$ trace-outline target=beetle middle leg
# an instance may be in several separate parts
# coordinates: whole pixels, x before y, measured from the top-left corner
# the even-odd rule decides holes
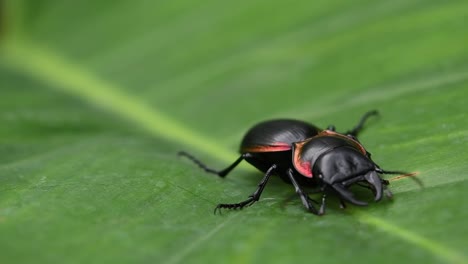
[[[223,178],[232,170],[243,160],[246,158],[250,157],[252,155],[249,153],[245,153],[240,156],[236,161],[226,168],[222,170],[219,171],[208,167],[202,162],[190,154],[184,151],[181,151],[177,153],[179,156],[183,156],[191,160],[192,161],[205,171],[209,173],[215,174]]]
[[[317,215],[323,215],[325,212],[325,204],[326,196],[327,195],[323,194],[321,204],[319,210],[316,209],[312,204],[313,200],[303,191],[294,177],[292,169],[288,169],[287,172],[286,172],[291,182],[295,188],[296,193],[298,194],[303,204],[309,212],[310,212]]]
[[[274,163],[266,172],[263,178],[259,184],[258,183],[258,187],[254,193],[250,195],[248,199],[239,203],[229,204],[218,204],[215,209],[215,214],[218,209],[225,208],[232,209],[236,209],[240,208],[241,209],[246,206],[249,206],[258,201],[270,177],[274,172],[278,166]]]

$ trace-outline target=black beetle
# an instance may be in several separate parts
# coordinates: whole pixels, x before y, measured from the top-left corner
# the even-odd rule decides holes
[[[225,208],[236,209],[251,205],[259,200],[260,196],[272,174],[277,174],[285,181],[292,184],[306,209],[314,214],[321,215],[325,213],[325,192],[334,192],[338,194],[341,207],[345,207],[345,201],[361,206],[366,206],[366,202],[358,200],[348,188],[354,184],[370,189],[374,194],[375,201],[381,200],[384,191],[389,198],[393,195],[386,187],[390,182],[381,178],[378,174],[406,174],[403,172],[382,170],[371,158],[370,154],[358,140],[357,136],[362,129],[365,122],[371,115],[377,115],[378,111],[370,111],[365,114],[355,128],[343,134],[336,132],[334,126],[330,126],[325,130],[320,129],[313,125],[297,120],[284,119],[261,122],[250,129],[244,137],[240,147],[241,156],[231,165],[222,171],[212,170],[187,152],[179,152],[180,156],[185,156],[197,164],[206,171],[224,177],[244,159],[261,171],[265,173],[255,192],[242,202],[230,204],[218,204],[215,209]],[[303,186],[316,187],[323,195],[319,210],[312,206],[314,202],[303,189]]]

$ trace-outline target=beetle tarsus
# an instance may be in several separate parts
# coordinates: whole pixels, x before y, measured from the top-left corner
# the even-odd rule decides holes
[[[187,158],[199,166],[200,168],[209,173],[215,174],[223,178],[233,169],[245,158],[249,156],[249,154],[247,153],[243,154],[232,164],[226,168],[220,171],[212,169],[208,167],[202,162],[196,158],[192,155],[184,151],[180,151],[179,153],[178,151],[178,156],[182,156]]]
[[[219,175],[219,172],[216,170],[212,169],[208,167],[202,162],[190,154],[184,151],[181,151],[176,154],[179,156],[185,157],[187,158],[199,166],[200,168],[209,173],[215,174]]]
[[[222,208],[231,209],[242,209],[245,207],[250,206],[259,200],[262,193],[271,176],[278,166],[274,163],[267,171],[262,179],[254,193],[250,195],[248,199],[239,203],[229,204],[218,204],[215,209],[215,213],[217,212],[216,211]]]
[[[248,197],[250,198],[242,202],[233,204],[218,204],[215,208],[214,213],[216,214],[218,211],[221,212],[220,208],[221,209],[234,209],[234,210],[238,209],[242,209],[245,207],[251,206],[253,204],[259,200],[256,200],[252,197]]]

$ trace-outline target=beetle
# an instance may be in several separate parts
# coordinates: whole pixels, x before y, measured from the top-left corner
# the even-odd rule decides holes
[[[370,116],[379,115],[375,109],[364,114],[354,128],[344,133],[338,133],[332,125],[325,129],[321,129],[309,123],[292,119],[279,119],[262,122],[252,127],[245,135],[240,146],[240,157],[225,169],[219,171],[210,168],[189,153],[182,151],[177,154],[185,156],[207,172],[215,174],[223,178],[231,172],[243,159],[264,173],[264,175],[257,188],[247,199],[238,203],[221,203],[216,206],[215,211],[222,208],[235,209],[241,209],[258,201],[271,176],[275,174],[288,183],[292,184],[304,207],[310,212],[317,215],[324,215],[325,209],[326,193],[337,193],[341,208],[345,208],[345,202],[360,206],[365,206],[369,203],[357,199],[354,194],[349,188],[354,184],[369,189],[373,192],[375,201],[380,201],[384,193],[389,197],[393,196],[387,188],[389,181],[381,178],[378,174],[405,174],[405,172],[383,170],[371,159],[371,155],[358,140],[357,136],[361,132],[366,121]],[[309,197],[303,187],[315,187],[322,195],[319,210],[313,204],[320,204]]]

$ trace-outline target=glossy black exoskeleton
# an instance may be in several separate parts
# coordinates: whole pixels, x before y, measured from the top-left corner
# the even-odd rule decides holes
[[[222,208],[236,209],[251,205],[258,201],[271,175],[275,174],[280,176],[283,180],[293,185],[303,204],[309,212],[320,215],[324,214],[326,193],[333,192],[338,194],[342,207],[348,202],[357,205],[364,206],[368,203],[357,199],[348,188],[354,184],[370,189],[374,194],[375,201],[381,200],[384,192],[391,198],[391,192],[385,187],[390,183],[378,175],[384,173],[392,174],[404,172],[385,171],[372,161],[370,154],[356,138],[362,129],[365,122],[370,116],[377,115],[377,111],[370,111],[363,116],[355,128],[345,133],[335,132],[334,126],[330,126],[325,131],[303,121],[285,119],[262,122],[251,128],[244,137],[240,147],[241,156],[231,165],[224,170],[218,171],[209,168],[191,155],[185,152],[180,152],[179,155],[186,156],[206,171],[224,177],[244,159],[261,171],[265,173],[255,192],[242,202],[230,204],[218,204],[215,210]],[[314,202],[302,188],[308,186],[318,188],[323,194],[319,209],[314,208]]]

